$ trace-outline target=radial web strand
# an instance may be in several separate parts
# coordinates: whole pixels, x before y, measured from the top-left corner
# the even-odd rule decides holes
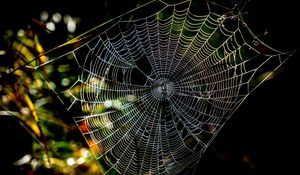
[[[70,74],[81,73],[75,79],[69,78],[62,87],[54,86],[49,80],[49,87],[54,91],[69,110],[78,112],[74,119],[96,158],[99,162],[106,174],[176,174],[185,171],[196,164],[212,141],[227,121],[250,93],[256,88],[290,57],[289,53],[280,52],[268,46],[259,40],[251,31],[238,11],[225,8],[220,9],[212,3],[194,4],[196,2],[186,1],[173,4],[168,4],[162,1],[153,1],[147,4],[113,19],[89,32],[76,38],[46,55],[50,61],[37,66],[36,70],[47,66],[60,67],[75,61],[75,66],[71,68]],[[64,72],[57,81],[65,80],[69,75]],[[146,9],[151,12],[146,13]]]

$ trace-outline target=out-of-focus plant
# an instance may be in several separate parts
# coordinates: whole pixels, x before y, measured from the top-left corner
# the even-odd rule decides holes
[[[17,121],[16,123],[22,126],[32,137],[32,148],[23,152],[22,156],[12,162],[12,166],[24,174],[44,174],[46,170],[52,174],[63,174],[67,175],[76,174],[101,174],[99,167],[90,152],[77,127],[71,118],[61,106],[59,101],[47,87],[46,82],[41,77],[39,71],[43,71],[43,74],[51,76],[56,70],[42,69],[38,71],[31,68],[36,66],[35,58],[41,63],[47,62],[47,57],[42,55],[45,51],[42,42],[44,37],[48,37],[56,29],[52,26],[59,22],[59,15],[57,14],[52,16],[52,21],[50,24],[41,14],[41,20],[34,19],[34,27],[29,27],[25,29],[11,30],[7,30],[2,37],[6,44],[6,48],[0,48],[0,73],[1,83],[0,87],[1,103],[1,108],[0,112],[1,116],[9,117]],[[65,21],[68,31],[65,38],[67,41],[75,29],[76,21],[70,22],[72,18],[69,16]],[[14,150],[3,150],[8,152],[2,159],[6,159],[5,156],[10,156]],[[2,136],[7,133],[0,133]],[[0,126],[6,124],[2,122]],[[1,142],[6,142],[6,140],[1,140]]]

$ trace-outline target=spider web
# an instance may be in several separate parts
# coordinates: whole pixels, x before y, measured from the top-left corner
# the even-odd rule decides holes
[[[261,42],[251,31],[238,10],[221,7],[210,2],[199,4],[190,1],[186,1],[170,4],[160,1],[152,1],[144,5],[117,17],[58,47],[46,54],[49,60],[45,63],[37,63],[36,69],[52,69],[56,68],[61,69],[60,74],[51,76],[42,75],[48,82],[49,87],[53,90],[68,109],[80,115],[73,116],[75,121],[99,163],[107,174],[177,174],[195,166],[209,145],[230,117],[250,93],[264,81],[292,55],[278,51]]]

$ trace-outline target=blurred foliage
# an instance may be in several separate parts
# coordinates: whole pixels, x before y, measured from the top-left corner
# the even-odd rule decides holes
[[[0,88],[1,102],[0,135],[3,139],[0,148],[2,154],[1,158],[0,167],[6,169],[9,174],[57,174],[62,175],[85,174],[102,174],[98,164],[95,160],[71,116],[52,92],[49,90],[48,85],[41,77],[41,73],[48,76],[53,76],[57,70],[48,70],[52,67],[47,67],[38,71],[32,68],[36,66],[37,62],[42,63],[46,62],[48,58],[42,54],[54,45],[58,45],[63,40],[57,40],[53,43],[49,38],[59,35],[64,37],[64,42],[72,38],[75,32],[79,19],[66,15],[63,18],[59,13],[53,14],[51,20],[47,12],[41,12],[41,19],[33,19],[32,24],[27,27],[19,29],[9,29],[3,33],[1,40],[0,57],[1,61],[0,68],[0,73],[1,83]],[[43,45],[48,45],[46,50]]]

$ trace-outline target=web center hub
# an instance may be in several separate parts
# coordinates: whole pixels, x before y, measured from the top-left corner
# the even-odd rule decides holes
[[[160,99],[158,100],[166,99],[172,96],[174,92],[174,85],[171,81],[167,80],[159,80],[155,85],[152,91],[152,95],[153,94],[155,98]]]

